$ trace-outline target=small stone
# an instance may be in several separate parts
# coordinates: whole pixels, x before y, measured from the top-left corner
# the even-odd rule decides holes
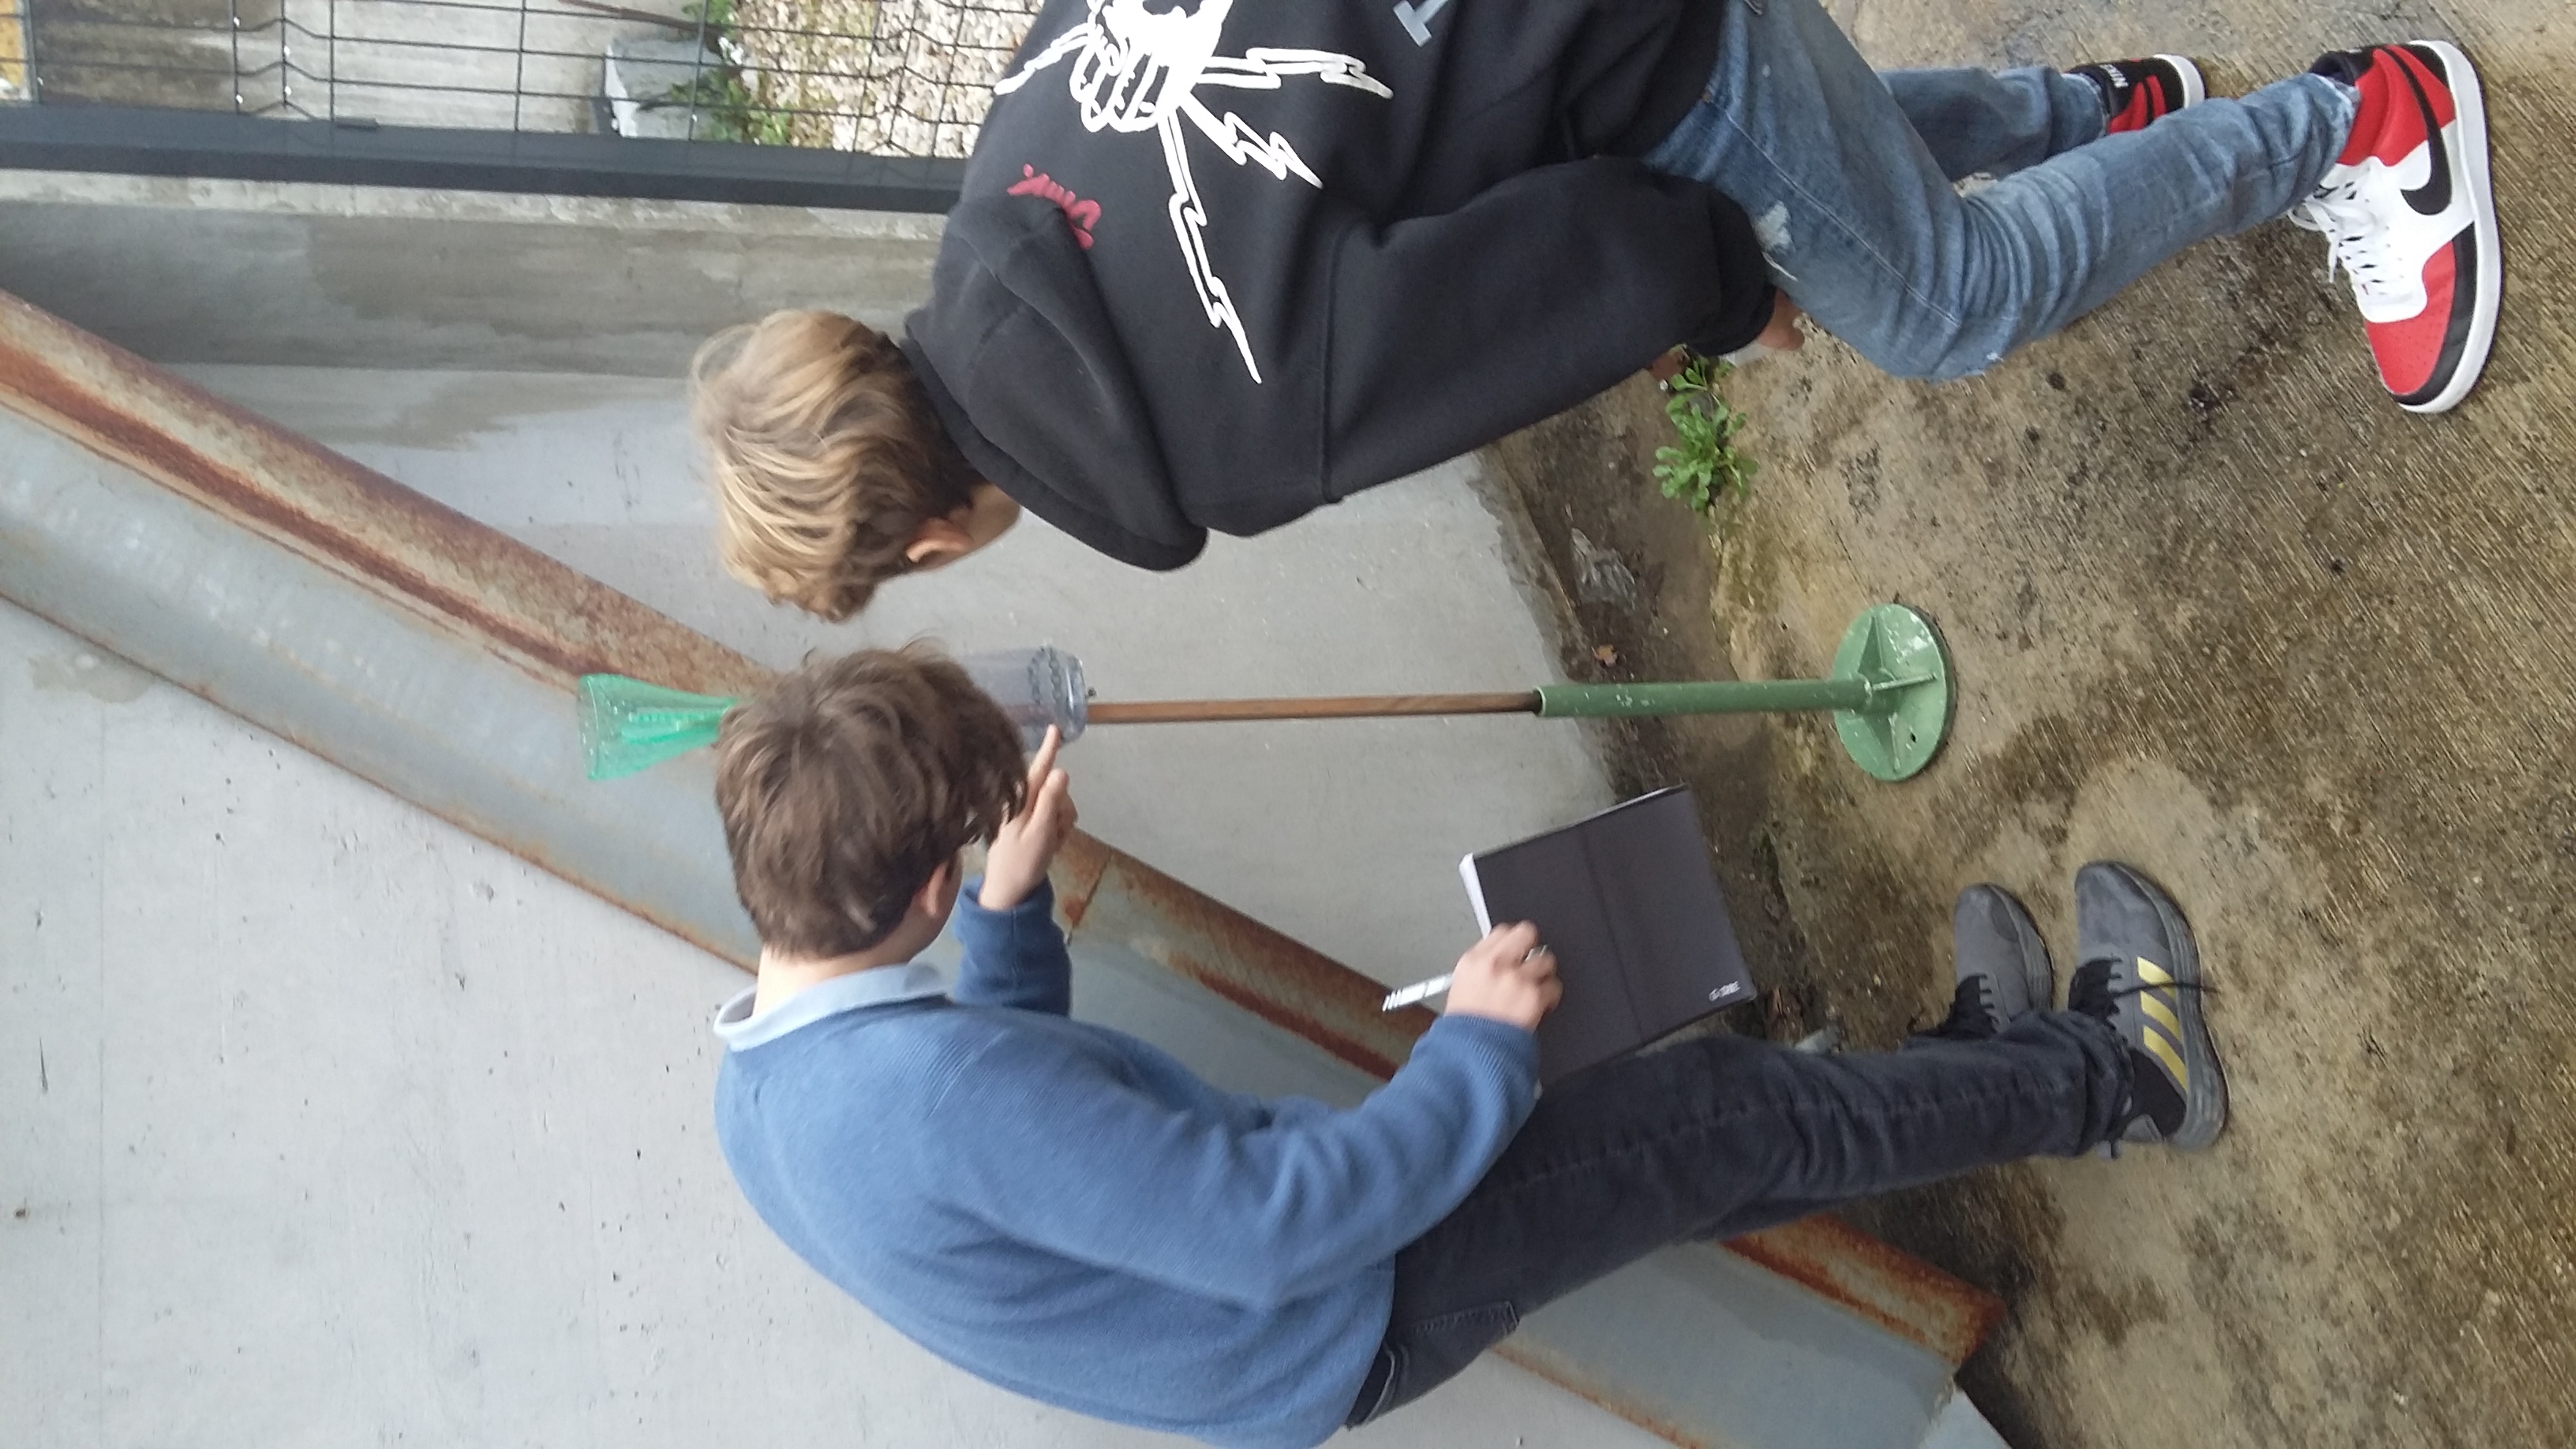
[[[1639,604],[1639,583],[1633,572],[1616,552],[1596,546],[1580,529],[1570,531],[1569,541],[1577,574],[1576,593],[1582,602],[1607,605],[1633,611]]]

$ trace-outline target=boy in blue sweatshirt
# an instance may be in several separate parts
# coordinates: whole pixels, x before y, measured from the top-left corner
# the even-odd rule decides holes
[[[2025,912],[1997,887],[1973,886],[1959,901],[1957,989],[1950,1017],[1903,1052],[1825,1057],[1727,1035],[1696,1039],[1601,1066],[1538,1099],[1533,1029],[1560,996],[1552,960],[1528,925],[1501,925],[1459,959],[1445,1012],[1389,1083],[1352,1110],[1218,1091],[1142,1040],[1070,1019],[1069,963],[1045,874],[1076,816],[1052,734],[1024,772],[1016,730],[952,662],[921,649],[856,653],[787,675],[726,718],[716,790],[740,895],[765,943],[756,984],[723,1007],[716,1107],[723,1152],[752,1206],[801,1258],[908,1337],[984,1379],[1061,1408],[1228,1445],[1301,1449],[1415,1399],[1464,1367],[1534,1308],[1671,1242],[1736,1235],[1850,1200],[2037,1153],[2072,1154],[2115,1139],[2204,1147],[2225,1120],[2224,1086],[2201,1014],[2197,961],[2179,912],[2138,873],[2117,865],[2089,865],[2076,882],[2082,958],[2066,1011],[2048,1011],[2048,958]],[[966,950],[954,984],[912,959],[952,923]],[[963,847],[990,842],[982,879],[963,879]]]

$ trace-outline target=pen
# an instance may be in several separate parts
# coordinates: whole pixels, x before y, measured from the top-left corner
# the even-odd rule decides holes
[[[1381,1012],[1387,1012],[1420,1002],[1449,990],[1452,974],[1444,974],[1394,990],[1383,999]]]

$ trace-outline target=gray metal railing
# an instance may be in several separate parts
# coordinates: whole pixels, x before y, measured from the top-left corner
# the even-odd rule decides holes
[[[1036,14],[1034,0],[167,0],[0,0],[0,165],[521,190],[543,185],[585,193],[945,209],[998,77]]]

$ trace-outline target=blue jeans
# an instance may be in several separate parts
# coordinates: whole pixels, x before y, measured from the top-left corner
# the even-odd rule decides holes
[[[1733,1035],[1708,1035],[1601,1065],[1548,1091],[1492,1168],[1450,1215],[1396,1255],[1389,1328],[1346,1423],[1356,1427],[1421,1397],[1514,1330],[1523,1315],[1660,1248],[1679,1242],[1733,1237],[1871,1196],[2038,1154],[2075,1155],[2109,1138],[2130,1086],[2130,1053],[2101,1019],[2066,1011],[2033,1011],[1987,1041],[1916,1037],[1902,1052],[1815,1055]]]
[[[2353,90],[2312,74],[2274,83],[2240,100],[2212,99],[2125,135],[2105,136],[2099,94],[2086,82],[2044,69],[1872,71],[1816,0],[1716,0],[1729,8],[1717,66],[1704,100],[1645,159],[1649,167],[1705,182],[1737,202],[1752,219],[1777,283],[1799,307],[1882,369],[1901,376],[1947,379],[1980,372],[2020,345],[2059,330],[2186,246],[2279,216],[2308,195],[2344,145],[2358,99]],[[1982,171],[2000,179],[1965,197],[1951,183]]]

